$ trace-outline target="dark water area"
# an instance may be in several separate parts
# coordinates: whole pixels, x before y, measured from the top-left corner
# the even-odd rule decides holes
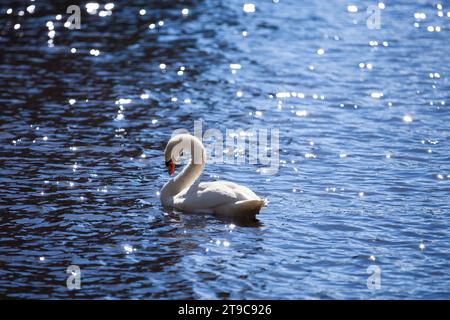
[[[434,1],[390,1],[380,5],[380,29],[368,29],[366,7],[377,2],[267,0],[254,2],[255,12],[242,1],[120,1],[107,11],[103,2],[89,14],[83,1],[81,8],[81,30],[64,28],[70,1],[1,1],[0,12],[0,298],[191,299],[450,299],[450,111],[449,107],[450,41],[450,5]],[[253,224],[230,223],[209,215],[187,214],[162,208],[157,193],[168,178],[164,165],[163,149],[175,128],[193,129],[195,120],[202,120],[203,129],[274,128],[280,132],[279,169],[274,176],[261,175],[261,165],[207,164],[202,181],[224,179],[245,185],[270,201]],[[81,270],[81,290],[68,290],[66,268],[76,264]],[[370,265],[381,270],[381,288],[367,287]]]

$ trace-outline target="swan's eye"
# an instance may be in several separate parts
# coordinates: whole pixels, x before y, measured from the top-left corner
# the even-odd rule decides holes
[[[182,150],[179,155],[181,156],[179,157],[182,157],[184,153],[183,152]]]

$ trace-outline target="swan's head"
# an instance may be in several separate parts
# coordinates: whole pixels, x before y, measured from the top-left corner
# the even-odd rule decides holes
[[[171,139],[170,140],[166,146],[165,151],[165,165],[169,175],[173,175],[175,170],[176,164],[176,163],[183,153],[183,151],[181,147],[183,138],[179,136],[176,136]]]
[[[191,161],[195,164],[203,164],[205,160],[205,151],[201,141],[197,138],[189,134],[178,134],[170,139],[165,149],[165,165],[168,171],[169,175],[171,175],[175,172],[176,164],[178,164],[185,151],[191,154],[192,159]]]

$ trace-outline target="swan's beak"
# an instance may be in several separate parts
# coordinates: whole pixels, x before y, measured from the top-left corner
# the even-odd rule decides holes
[[[175,170],[175,163],[173,162],[171,162],[170,166],[168,168],[169,175],[172,176],[174,174]]]
[[[174,173],[175,169],[175,162],[174,164],[173,160],[167,160],[165,164],[167,168],[169,174],[171,177]]]

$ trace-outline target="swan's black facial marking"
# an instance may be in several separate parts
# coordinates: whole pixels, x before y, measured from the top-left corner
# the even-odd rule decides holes
[[[165,166],[168,167],[170,166],[173,161],[172,160],[171,158],[170,160],[166,161],[165,162]]]

